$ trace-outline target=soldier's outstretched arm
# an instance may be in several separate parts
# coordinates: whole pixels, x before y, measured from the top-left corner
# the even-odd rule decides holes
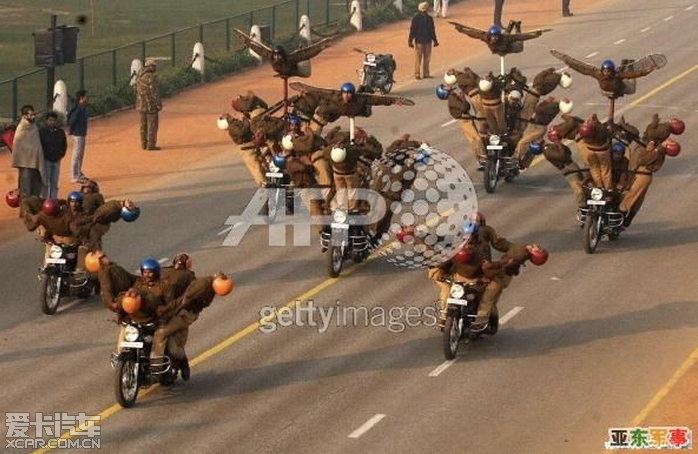
[[[447,21],[455,27],[458,32],[465,34],[470,37],[476,39],[486,42],[487,40],[487,32],[476,28],[467,26],[453,21]]]
[[[602,75],[600,69],[596,67],[583,62],[563,53],[557,51],[553,49],[550,52],[553,56],[559,59],[565,63],[571,68],[580,73],[584,75],[592,76],[598,80]]]
[[[294,51],[290,54],[289,59],[296,63],[308,60],[316,56],[329,46],[332,38],[325,38],[320,41],[309,46],[303,47],[298,49]]]
[[[240,30],[235,28],[234,30],[240,39],[244,41],[247,46],[256,53],[266,59],[271,59],[273,54],[273,50],[267,46],[254,40],[248,35]]]

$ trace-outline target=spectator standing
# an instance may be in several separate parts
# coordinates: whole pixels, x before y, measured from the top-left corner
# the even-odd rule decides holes
[[[439,44],[436,35],[434,22],[432,17],[428,13],[429,6],[427,2],[423,2],[418,5],[418,13],[412,18],[408,42],[408,46],[415,49],[415,61],[414,70],[416,79],[427,78],[431,78],[429,68],[432,45],[436,48]]]
[[[18,169],[18,185],[20,193],[24,195],[40,196],[45,178],[45,167],[44,156],[39,134],[39,130],[35,123],[36,114],[32,105],[24,105],[20,111],[22,118],[16,130],[12,147],[12,166]]]
[[[69,134],[73,136],[73,148],[71,160],[71,183],[84,183],[89,179],[82,173],[82,167],[84,158],[87,132],[88,126],[88,95],[86,90],[79,90],[76,94],[76,104],[71,110],[68,115]]]
[[[58,117],[55,112],[49,112],[46,116],[46,125],[39,130],[40,138],[45,160],[45,166],[46,182],[42,196],[45,198],[58,199],[58,187],[61,161],[65,155],[67,147],[67,140],[65,132],[57,123]]]

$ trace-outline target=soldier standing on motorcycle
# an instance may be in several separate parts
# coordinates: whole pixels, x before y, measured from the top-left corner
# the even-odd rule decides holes
[[[132,287],[138,278],[138,276],[132,274],[122,267],[109,259],[103,251],[95,251],[94,253],[99,261],[99,270],[97,274],[100,287],[100,295],[105,306],[113,312],[120,313],[121,308],[118,297]]]
[[[479,83],[479,91],[482,102],[484,114],[487,124],[489,133],[500,135],[507,131],[507,127],[502,100],[502,94],[503,86],[501,81],[490,72],[487,76],[481,79]]]
[[[265,172],[262,162],[262,158],[259,149],[253,144],[253,135],[249,118],[244,117],[241,119],[236,118],[228,114],[219,117],[218,124],[219,129],[227,131],[232,140],[238,147],[238,152],[252,178],[259,187],[264,187],[266,183],[264,172]]]
[[[99,186],[96,181],[88,179],[86,182],[81,185],[81,191],[83,195],[83,211],[88,215],[93,215],[98,208],[105,203],[104,197],[99,190]]]
[[[514,154],[518,161],[521,169],[527,169],[532,160],[528,154],[529,145],[534,142],[538,142],[543,139],[548,126],[558,114],[560,110],[558,101],[552,97],[548,97],[535,105],[533,117],[528,121],[521,138],[516,146]]]
[[[191,271],[192,261],[191,257],[185,253],[180,253],[174,256],[172,266],[164,267],[161,268],[161,277],[165,280],[172,286],[173,293],[175,298],[179,298],[190,284],[196,279],[195,273]]]
[[[588,167],[595,186],[601,188],[608,189],[612,188],[611,160],[610,151],[611,142],[609,133],[605,126],[600,122],[595,113],[579,127],[579,135],[581,139],[578,143],[580,153],[585,161]]]
[[[457,120],[464,136],[469,143],[475,162],[479,162],[480,157],[485,151],[483,142],[477,128],[475,121],[483,119],[474,116],[470,113],[471,107],[464,93],[460,88],[450,89],[443,85],[438,87],[436,92],[438,98],[447,101],[450,115]]]
[[[585,177],[580,171],[578,164],[572,160],[572,153],[569,147],[562,143],[561,138],[561,134],[555,126],[548,131],[547,136],[551,143],[546,143],[543,148],[543,152],[546,159],[556,168],[557,168],[568,183],[574,194],[576,203],[578,207],[584,207],[586,204],[583,188],[583,181]]]

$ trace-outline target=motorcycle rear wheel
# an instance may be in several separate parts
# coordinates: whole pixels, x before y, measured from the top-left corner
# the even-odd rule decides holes
[[[328,260],[327,263],[327,267],[328,275],[332,278],[338,277],[341,272],[343,263],[343,252],[341,247],[337,246],[330,246],[327,256]]]
[[[451,360],[455,358],[457,353],[461,336],[461,330],[459,320],[450,315],[447,316],[445,326],[443,332],[443,345],[444,355],[447,360]]]
[[[583,228],[583,241],[585,252],[592,255],[595,252],[600,240],[600,216],[596,213],[587,213]]]
[[[130,360],[125,361],[119,360],[116,366],[114,386],[116,400],[123,408],[131,408],[136,402],[139,390],[136,372],[136,363]]]
[[[48,315],[54,315],[59,305],[61,296],[60,293],[60,283],[57,275],[53,274],[44,274],[40,286],[40,300],[42,312]]]

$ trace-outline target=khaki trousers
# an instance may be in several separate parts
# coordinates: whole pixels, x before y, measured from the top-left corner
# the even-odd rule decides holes
[[[259,186],[263,186],[266,181],[265,172],[260,159],[259,152],[255,149],[239,149],[238,152],[254,181]]]
[[[647,168],[641,166],[637,170],[641,172],[646,172],[650,173],[649,175],[639,174],[635,174],[630,188],[623,198],[620,204],[620,210],[627,213],[632,212],[637,213],[641,207],[649,187],[652,181],[652,175]]]
[[[596,186],[608,189],[612,187],[611,156],[608,150],[597,151],[589,149],[588,145],[581,140],[578,144],[580,153],[588,167],[593,181]]]
[[[478,162],[481,155],[485,154],[485,149],[480,135],[476,129],[474,122],[471,120],[467,120],[463,119],[458,121],[463,134],[467,141],[469,142],[471,151],[476,162]]]
[[[168,339],[181,330],[185,330],[198,319],[199,314],[186,310],[181,310],[165,324],[157,328],[153,336],[151,354],[151,358],[163,356],[166,348]],[[178,342],[169,343],[170,349],[169,353],[175,358],[183,358],[185,355],[184,348],[184,344],[180,344],[183,339],[186,343],[186,335],[180,333],[177,338]]]
[[[322,149],[314,152],[311,156],[311,160],[313,165],[314,171],[314,176],[317,183],[321,187],[328,187],[332,186],[332,170],[330,164],[324,156]]]
[[[355,198],[356,194],[356,190],[355,189],[359,187],[359,177],[356,173],[348,175],[339,175],[335,173],[334,176],[334,181],[337,192],[336,197],[338,206],[343,207],[347,207],[350,212],[357,208],[357,202]]]
[[[501,102],[490,103],[483,101],[482,107],[489,129],[489,134],[501,134],[507,130],[507,127],[504,114],[504,108]]]
[[[140,115],[140,131],[141,145],[143,149],[150,149],[156,146],[159,123],[158,116],[158,112],[151,113],[141,112]]]
[[[572,162],[559,171],[563,175],[574,194],[576,203],[580,207],[585,206],[586,202],[584,197],[584,193],[582,185],[582,181],[583,179],[581,173],[566,173],[569,172],[573,172],[581,169],[579,167],[576,163]]]
[[[432,48],[432,44],[422,44],[414,43],[414,57],[415,55],[414,71],[415,77],[420,77],[420,68],[422,77],[430,77],[430,72],[429,68],[431,52]]]
[[[515,150],[514,157],[521,161],[528,152],[528,147],[530,143],[537,141],[543,138],[547,130],[546,126],[537,124],[529,123],[524,130],[521,138],[519,141]]]

